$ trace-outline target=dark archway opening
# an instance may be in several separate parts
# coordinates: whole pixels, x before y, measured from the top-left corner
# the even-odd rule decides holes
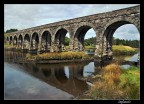
[[[68,51],[66,48],[66,41],[65,40],[67,32],[68,34],[67,30],[62,28],[63,29],[58,30],[55,36],[55,43],[57,47],[57,50],[55,51],[59,52],[64,51]]]
[[[6,42],[8,45],[9,41],[9,37],[6,37]]]
[[[24,37],[24,41],[23,48],[29,50],[30,42],[30,38],[29,34],[26,34]]]
[[[51,36],[50,32],[46,31],[42,34],[42,42],[41,40],[42,44],[41,51],[48,52],[50,52],[51,46]]]
[[[14,45],[16,48],[17,44],[17,38],[18,37],[14,36]]]
[[[38,32],[37,34],[36,32],[32,34],[31,46],[31,50],[38,50],[39,39]]]
[[[19,40],[18,44],[20,48],[22,48],[23,40],[22,35],[19,35],[18,42]]]
[[[13,39],[11,35],[10,37],[10,44],[14,43],[13,42]]]

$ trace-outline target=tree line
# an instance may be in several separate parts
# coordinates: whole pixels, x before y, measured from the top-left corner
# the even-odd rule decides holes
[[[114,38],[113,36],[112,43],[114,45],[121,45],[130,46],[135,48],[139,48],[140,44],[140,41],[138,40],[129,40]],[[93,38],[85,39],[84,44],[86,46],[95,46],[96,44],[96,37],[91,37]]]

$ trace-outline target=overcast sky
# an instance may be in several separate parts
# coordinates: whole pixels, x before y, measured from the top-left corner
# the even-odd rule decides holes
[[[55,22],[65,20],[79,17],[84,16],[100,13],[125,8],[138,5],[139,4],[5,4],[4,7],[4,31],[9,30],[7,29],[15,28],[19,30],[37,26]],[[140,37],[139,33],[135,26],[128,24],[130,25],[123,26],[117,29],[117,30],[114,35],[114,37],[122,39],[131,39],[131,40],[135,39],[139,39]],[[95,34],[92,28],[91,30],[88,31],[85,37],[85,38],[94,37],[95,35]]]

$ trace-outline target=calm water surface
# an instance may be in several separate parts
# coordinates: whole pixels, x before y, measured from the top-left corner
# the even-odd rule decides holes
[[[40,99],[59,100],[57,99],[64,100],[69,100],[74,98],[79,95],[83,94],[83,92],[87,91],[89,87],[88,86],[85,79],[89,76],[93,76],[97,71],[94,65],[94,62],[84,63],[85,62],[81,63],[59,64],[28,64],[30,63],[24,64],[13,63],[13,61],[19,59],[26,56],[25,55],[24,53],[7,51],[5,53],[4,72],[4,98],[7,99]]]

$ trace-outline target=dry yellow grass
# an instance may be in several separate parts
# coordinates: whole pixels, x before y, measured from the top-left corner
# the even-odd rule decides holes
[[[90,57],[88,55],[83,52],[62,52],[58,53],[52,52],[54,53],[44,53],[36,55],[35,57],[37,60],[40,59],[46,59],[51,60],[49,59],[54,60],[63,60],[78,59],[87,59]],[[28,54],[26,57],[30,59],[31,58],[33,58],[33,55]]]
[[[103,73],[102,74],[104,79],[107,80],[108,83],[119,82],[120,80],[119,76],[121,75],[121,70],[119,65],[117,64],[112,64],[105,66],[103,69]]]
[[[138,75],[140,71],[136,68],[132,67],[128,70],[121,70],[120,66],[117,64],[112,64],[105,66],[102,70],[102,75],[101,79],[95,82],[94,81],[94,86],[91,87],[89,91],[89,96],[93,99],[139,99],[140,91],[139,87],[140,85],[140,81],[139,75]]]

